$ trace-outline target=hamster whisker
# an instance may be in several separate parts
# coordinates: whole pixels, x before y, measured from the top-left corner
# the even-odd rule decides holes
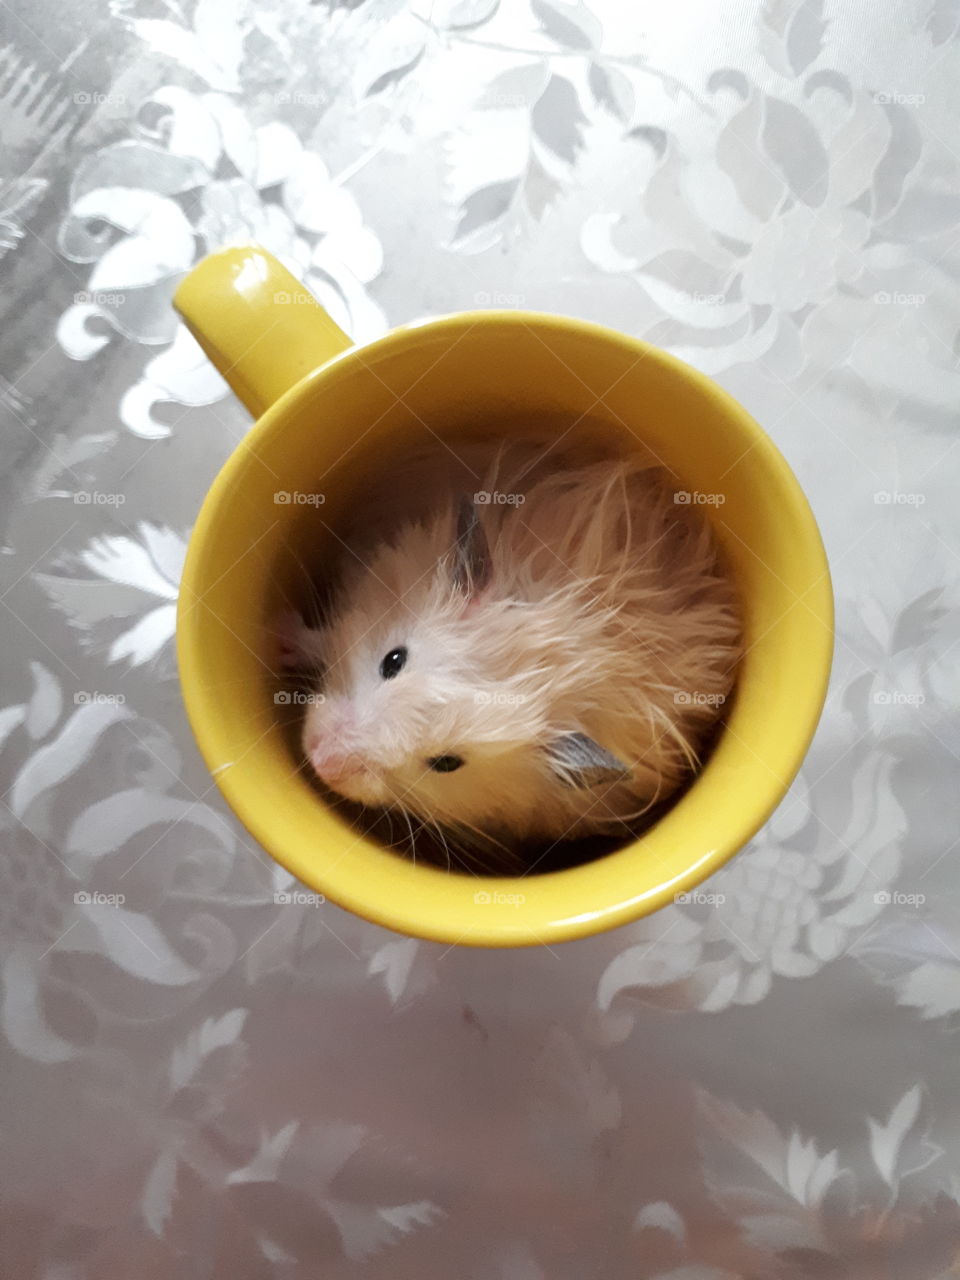
[[[401,807],[400,812],[406,822],[410,840],[410,851],[413,863],[416,865],[416,842],[412,824],[407,810]]]
[[[505,866],[520,868],[520,858],[516,851],[488,832],[481,829],[463,818],[455,819],[447,818],[447,822],[453,832],[459,828],[473,833],[475,839],[471,840],[464,836],[457,842],[457,848],[462,857],[469,863],[486,871],[490,869],[488,863],[490,856],[496,852]],[[488,861],[484,863],[484,856]]]
[[[418,819],[418,825],[416,829],[416,834],[418,835],[427,831],[429,837],[430,831],[430,825],[431,825],[427,819]],[[449,855],[448,857],[448,870],[449,868]]]
[[[394,833],[393,818],[393,813],[391,809],[385,808],[383,811],[383,815],[386,819],[389,827],[389,841],[391,846],[396,845],[396,838]]]
[[[436,820],[428,817],[424,819],[424,825],[428,825],[435,831],[446,856],[447,866],[448,873],[452,870],[451,850],[442,828]]]

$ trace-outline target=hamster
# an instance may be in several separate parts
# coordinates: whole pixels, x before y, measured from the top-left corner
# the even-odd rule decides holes
[[[328,610],[316,627],[291,614],[280,624],[283,666],[303,672],[321,696],[309,699],[300,739],[308,767],[327,788],[359,806],[404,817],[438,829],[445,848],[501,860],[505,869],[525,844],[628,834],[645,815],[693,777],[734,686],[743,634],[736,592],[721,563],[712,532],[699,510],[675,501],[675,482],[644,453],[582,461],[531,459],[507,448],[491,463],[480,490],[471,492],[440,465],[421,472],[421,487],[392,483],[392,491],[420,494],[420,512],[376,533],[373,546],[345,552]],[[383,519],[384,504],[371,501],[366,509]]]

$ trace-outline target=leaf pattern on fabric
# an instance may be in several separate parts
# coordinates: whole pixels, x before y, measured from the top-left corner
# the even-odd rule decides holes
[[[34,692],[29,704],[0,711],[0,742],[10,754],[17,747],[20,759],[2,812],[19,820],[19,830],[6,830],[7,846],[0,881],[6,887],[9,916],[0,947],[0,1028],[20,1052],[39,1061],[65,1061],[82,1049],[46,1023],[43,1004],[43,979],[57,992],[63,985],[52,974],[58,954],[91,955],[104,959],[130,979],[172,988],[195,987],[227,958],[208,946],[199,952],[200,964],[187,960],[153,918],[132,904],[144,872],[157,871],[146,861],[177,824],[205,832],[221,860],[234,857],[237,842],[227,822],[198,798],[162,794],[176,782],[179,759],[160,729],[140,720],[122,695],[76,694],[67,705],[57,675],[33,662]],[[57,804],[57,794],[78,779],[87,779],[75,807]],[[182,926],[192,948],[209,929],[196,917]],[[108,792],[112,781],[121,783],[123,776],[140,785]],[[95,764],[100,753],[114,762],[107,774]]]
[[[66,353],[78,360],[94,359],[105,346],[103,333],[89,328],[93,319],[105,320],[125,338],[146,344],[173,344],[149,362],[140,381],[129,387],[119,403],[119,418],[132,433],[147,439],[163,439],[172,429],[155,416],[154,407],[165,400],[196,407],[221,399],[227,388],[169,306],[175,286],[201,256],[223,246],[253,240],[266,245],[315,293],[337,322],[361,342],[384,330],[384,316],[364,290],[381,270],[380,242],[364,223],[355,199],[287,124],[275,119],[256,126],[228,93],[235,90],[236,51],[214,38],[224,21],[219,0],[205,0],[196,13],[206,41],[166,20],[136,20],[133,25],[141,36],[159,42],[166,52],[189,52],[187,64],[218,91],[193,93],[177,85],[163,85],[138,106],[160,123],[140,127],[146,140],[116,142],[89,157],[75,180],[70,212],[59,233],[62,250],[76,262],[94,262],[88,287],[59,319],[58,338]],[[189,202],[188,214],[175,196],[196,187],[203,198]],[[105,223],[123,235],[113,241],[90,230]],[[210,60],[209,41],[215,44],[222,74]],[[229,23],[238,30],[235,11]]]
[[[108,662],[114,663],[126,660],[134,667],[155,659],[174,636],[176,604],[187,539],[169,528],[141,522],[134,535],[105,535],[95,539],[71,559],[70,567],[88,570],[85,577],[38,573],[35,577],[55,608],[59,609],[86,642],[105,650]],[[117,618],[128,620],[127,629],[116,632]]]
[[[838,811],[828,772],[812,794],[802,773],[772,823],[760,837],[689,902],[669,906],[634,928],[641,941],[618,954],[600,980],[597,999],[601,1009],[610,1010],[622,991],[634,991],[640,998],[670,1007],[718,1012],[733,1003],[754,1004],[768,996],[775,976],[808,979],[826,965],[840,960],[887,907],[900,864],[899,843],[905,822],[889,783],[893,761],[877,752],[862,759]],[[818,805],[831,811],[818,831],[815,826]]]

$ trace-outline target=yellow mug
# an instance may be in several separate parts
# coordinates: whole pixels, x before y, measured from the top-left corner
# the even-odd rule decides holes
[[[326,898],[374,922],[412,935],[444,942],[489,946],[552,944],[624,924],[670,903],[717,870],[753,836],[783,798],[809,746],[825,697],[833,646],[833,605],[828,566],[816,523],[797,481],[773,443],[744,409],[710,379],[654,347],[597,325],[557,316],[515,311],[470,312],[410,324],[356,347],[286,269],[256,245],[223,250],[203,260],[180,285],[174,303],[209,357],[258,421],[224,465],[204,502],[189,544],[178,607],[178,657],[185,704],[201,753],[232,809],[256,840],[296,877]],[[743,604],[746,648],[736,694],[717,743],[700,776],[666,815],[628,846],[586,865],[519,878],[478,878],[409,861],[368,838],[324,802],[298,767],[296,744],[279,716],[267,642],[270,618],[281,607],[278,592],[295,584],[303,555],[322,548],[367,466],[429,432],[453,446],[466,431],[503,434],[527,419],[552,423],[555,432],[603,430],[629,447],[642,439],[675,474],[679,492],[704,505],[736,578]]]

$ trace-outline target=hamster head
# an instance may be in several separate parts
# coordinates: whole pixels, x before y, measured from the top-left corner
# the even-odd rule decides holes
[[[582,733],[557,731],[552,724],[548,681],[541,666],[532,663],[523,633],[530,628],[523,604],[497,597],[493,560],[475,507],[463,501],[430,524],[407,526],[344,586],[318,641],[324,675],[304,719],[302,747],[319,780],[341,795],[363,805],[401,809],[452,828],[487,833],[493,828],[520,830],[533,822],[560,778],[576,786],[628,775],[625,766]]]

